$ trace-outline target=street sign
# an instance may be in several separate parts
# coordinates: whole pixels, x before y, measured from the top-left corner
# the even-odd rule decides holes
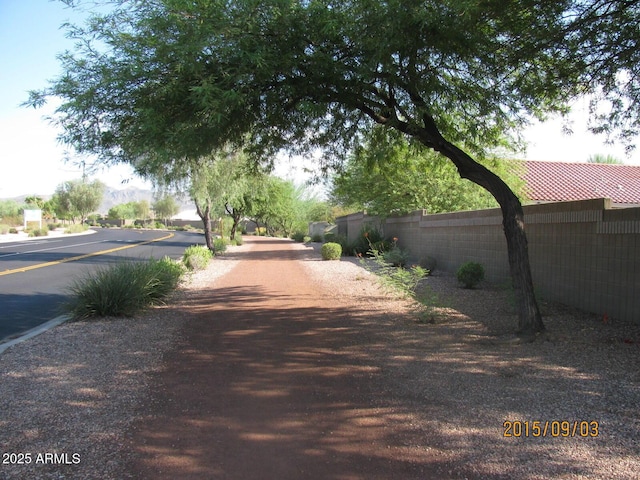
[[[35,221],[39,222],[39,228],[42,229],[42,210],[40,209],[26,210],[26,208],[23,212],[24,222],[24,228],[27,229],[27,222]]]

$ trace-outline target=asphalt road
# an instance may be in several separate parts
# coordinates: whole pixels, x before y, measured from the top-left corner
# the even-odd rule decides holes
[[[201,234],[184,232],[99,229],[94,234],[66,237],[45,238],[20,242],[0,243],[0,341],[12,338],[61,314],[60,306],[67,297],[66,287],[75,279],[81,277],[93,269],[123,260],[141,260],[151,258],[161,258],[167,255],[173,258],[181,258],[185,248],[192,244],[205,243]]]

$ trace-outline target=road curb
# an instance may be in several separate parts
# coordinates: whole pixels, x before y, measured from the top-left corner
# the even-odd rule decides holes
[[[9,348],[31,338],[32,338],[71,319],[68,315],[61,315],[53,319],[24,332],[18,337],[10,340],[5,343],[0,343],[0,355]]]

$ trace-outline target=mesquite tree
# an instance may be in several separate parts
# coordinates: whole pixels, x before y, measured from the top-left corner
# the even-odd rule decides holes
[[[105,162],[124,161],[144,172],[158,162],[167,165],[201,159],[228,142],[250,142],[257,157],[286,148],[300,153],[323,147],[326,159],[340,157],[360,138],[359,132],[375,123],[396,130],[441,153],[456,166],[459,175],[483,187],[494,196],[501,208],[521,333],[531,335],[544,329],[533,289],[521,203],[501,178],[474,160],[488,148],[518,141],[518,131],[532,118],[551,112],[566,112],[569,100],[593,91],[608,102],[610,115],[597,117],[599,128],[620,127],[628,137],[637,128],[637,37],[638,9],[636,1],[574,0],[545,1],[536,0],[294,0],[126,0],[108,14],[94,16],[84,27],[69,27],[69,34],[79,39],[77,50],[60,56],[64,72],[45,91],[33,92],[29,104],[38,105],[48,96],[62,97],[55,119],[63,128],[62,139],[83,152],[97,153]]]

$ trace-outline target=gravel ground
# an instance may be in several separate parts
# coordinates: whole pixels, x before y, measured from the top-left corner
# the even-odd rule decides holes
[[[375,359],[383,373],[379,386],[397,400],[395,406],[381,405],[401,427],[405,446],[439,454],[444,475],[453,478],[481,478],[636,479],[640,468],[640,326],[623,324],[553,304],[541,304],[548,333],[534,344],[517,344],[510,333],[516,322],[508,290],[485,286],[475,290],[461,290],[450,275],[436,272],[423,281],[422,294],[439,300],[425,314],[416,305],[381,289],[376,279],[354,260],[322,262],[316,249],[296,244],[313,279],[337,297],[348,297],[355,308],[368,309],[371,319],[367,335],[377,340],[366,354]],[[198,290],[215,284],[215,279],[234,268],[246,247],[233,247],[225,257],[214,260],[206,271],[195,274],[176,296],[171,306],[156,308],[139,318],[67,323],[8,350],[0,356],[0,445],[3,453],[0,479],[105,479],[128,478],[124,468],[132,454],[127,449],[127,427],[144,413],[139,410],[148,389],[147,377],[158,369],[163,355],[177,341],[183,321],[180,307]]]
[[[513,333],[517,322],[509,289],[486,285],[474,290],[461,289],[453,275],[436,271],[422,282],[418,295],[435,300],[432,308],[424,309],[384,294],[357,260],[322,262],[315,255],[315,261],[305,262],[317,280],[327,283],[340,281],[336,295],[352,295],[354,304],[371,305],[372,300],[392,318],[384,325],[377,325],[386,341],[375,353],[384,367],[387,381],[403,406],[404,421],[414,426],[416,435],[406,442],[424,442],[424,438],[432,436],[425,448],[448,452],[449,462],[444,473],[454,478],[601,479],[638,479],[640,469],[640,325],[630,325],[560,305],[540,301],[547,332],[534,343],[519,343]]]
[[[208,286],[235,266],[239,260],[221,257],[213,261],[207,270],[192,274],[173,299],[172,306],[155,308],[137,319],[110,318],[98,321],[69,322],[8,349],[0,357],[0,450],[3,456],[0,466],[0,479],[125,479],[124,467],[130,455],[125,445],[125,432],[130,423],[141,414],[138,407],[146,393],[148,376],[159,367],[163,353],[175,344],[185,319],[180,314],[180,305],[188,301],[191,293]],[[54,452],[59,457],[46,456]]]

